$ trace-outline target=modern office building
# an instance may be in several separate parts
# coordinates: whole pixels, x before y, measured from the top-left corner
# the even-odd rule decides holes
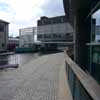
[[[92,20],[92,16],[99,8],[100,10],[100,0],[63,0],[65,13],[68,20],[70,24],[73,27],[75,35],[74,48],[74,58],[73,62],[72,59],[68,55],[68,50],[66,50],[66,57],[65,61],[66,69],[66,77],[69,84],[71,95],[72,93],[73,100],[99,100],[100,98],[100,93],[99,95],[100,89],[100,52],[100,44],[98,43],[93,43],[94,37],[92,36],[94,36],[93,32],[95,24],[95,21]],[[89,60],[91,60],[91,66],[88,64]],[[89,56],[91,59],[88,59]]]
[[[8,27],[9,23],[5,21],[1,20],[0,21],[0,52],[5,51],[7,50],[8,36]]]
[[[99,42],[100,42],[100,25],[97,25],[96,28],[96,41]]]
[[[24,28],[19,30],[20,37],[18,38],[20,38],[19,42],[19,46],[22,47],[32,47],[32,46],[34,42],[34,37],[37,31],[37,28],[35,27],[31,27],[27,28]]]
[[[44,16],[39,19],[41,20],[38,20],[37,31],[37,39],[38,41],[47,42],[62,42],[69,41],[73,41],[73,32],[72,28],[68,22],[67,21],[67,20],[65,16],[61,16],[53,17],[49,18],[45,16]]]

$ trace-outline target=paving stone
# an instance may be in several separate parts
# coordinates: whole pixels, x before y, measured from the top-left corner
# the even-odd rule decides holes
[[[23,66],[21,66],[17,69],[19,70],[15,70],[2,73],[2,74],[6,74],[6,76],[2,78],[0,76],[0,100],[58,100],[59,88],[63,88],[61,87],[59,87],[60,78],[59,77],[60,70],[62,69],[62,65],[64,64],[64,54],[62,53],[56,53],[58,54],[54,54],[43,56],[35,60],[32,60]],[[6,81],[6,79],[11,79],[8,81]]]

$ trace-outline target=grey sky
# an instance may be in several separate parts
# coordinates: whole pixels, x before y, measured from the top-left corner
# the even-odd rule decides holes
[[[49,16],[47,17],[56,16],[63,15],[64,13],[63,4],[63,0],[0,0],[0,19],[6,20],[6,21],[10,22],[9,30],[10,34],[11,35],[15,36],[18,35],[19,31],[20,28],[29,27],[37,26],[36,25],[36,23],[38,19],[42,16]]]
[[[20,28],[31,27],[36,26],[37,22],[38,19],[42,16],[49,16],[47,17],[57,16],[64,15],[63,2],[63,0],[0,0],[0,19],[6,20],[6,21],[10,22],[9,31],[10,35],[16,36],[17,34],[18,36],[19,30]],[[100,11],[98,12],[94,15],[97,19],[97,24],[100,24]]]
[[[96,25],[100,25],[100,10],[96,11],[93,15],[93,18],[96,18]]]

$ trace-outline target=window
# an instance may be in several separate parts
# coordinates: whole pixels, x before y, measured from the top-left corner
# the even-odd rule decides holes
[[[4,32],[4,24],[2,23],[0,23],[0,32]]]
[[[62,37],[61,34],[58,34],[58,38],[61,38]]]
[[[44,25],[45,24],[45,20],[42,20],[42,25]]]
[[[57,34],[53,34],[53,38],[57,38]]]
[[[6,46],[4,45],[6,44],[2,43],[2,47]]]
[[[62,19],[61,17],[61,23],[65,22],[64,21],[63,17]]]
[[[38,38],[42,38],[42,34],[41,34],[36,37]]]
[[[48,34],[44,34],[44,38],[49,38],[49,35]]]

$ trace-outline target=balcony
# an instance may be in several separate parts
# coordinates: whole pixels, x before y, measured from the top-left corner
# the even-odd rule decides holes
[[[87,71],[83,71],[68,55],[66,51],[65,52],[65,63],[67,78],[69,85],[73,98],[73,100],[100,100],[100,86]]]

